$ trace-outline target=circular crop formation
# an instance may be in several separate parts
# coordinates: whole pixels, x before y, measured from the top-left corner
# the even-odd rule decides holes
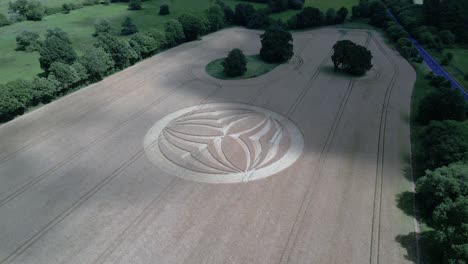
[[[216,103],[189,107],[172,113],[158,121],[149,131],[144,140],[144,148],[149,160],[167,173],[186,179],[200,182],[217,183],[230,183],[251,181],[271,176],[292,165],[299,157],[303,150],[303,138],[301,132],[290,120],[279,114],[266,109],[246,104],[232,103]]]

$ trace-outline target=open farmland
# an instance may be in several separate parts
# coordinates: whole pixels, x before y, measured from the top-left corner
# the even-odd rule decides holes
[[[413,222],[396,207],[395,195],[411,187],[404,173],[410,151],[408,116],[415,72],[407,62],[386,44],[380,33],[361,30],[339,30],[330,28],[294,33],[295,58],[261,77],[244,80],[222,81],[208,76],[204,69],[207,63],[225,55],[231,48],[241,48],[248,55],[258,54],[260,32],[231,28],[206,36],[200,41],[187,43],[159,54],[90,86],[0,126],[0,238],[0,257],[0,263],[211,263],[409,263],[406,250],[394,238],[413,231]],[[334,74],[330,56],[332,47],[338,39],[349,39],[372,50],[374,67],[366,76],[358,78]]]

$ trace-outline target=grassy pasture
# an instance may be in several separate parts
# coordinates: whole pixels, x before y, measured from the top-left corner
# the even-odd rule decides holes
[[[71,3],[76,2],[78,1],[70,0],[36,0],[39,2],[48,7],[59,7],[63,5],[65,3]],[[0,0],[0,13],[7,14],[8,12],[8,3],[13,0]]]
[[[49,29],[59,27],[69,34],[74,47],[80,54],[93,44],[93,37],[91,36],[94,31],[94,23],[97,18],[108,19],[113,25],[116,30],[120,30],[120,24],[126,16],[131,17],[141,32],[147,31],[151,29],[162,29],[165,22],[172,18],[176,18],[184,13],[200,14],[212,4],[214,0],[150,0],[143,2],[143,10],[137,11],[127,10],[127,3],[113,3],[107,6],[99,5],[87,7],[73,11],[68,14],[57,14],[45,17],[42,21],[35,22],[31,21],[27,21],[0,28],[0,64],[0,83],[4,83],[10,81],[20,78],[30,79],[42,72],[39,65],[37,52],[29,53],[19,51],[15,51],[16,43],[15,39],[17,34],[24,30],[34,31],[42,35]],[[330,0],[326,1],[316,0],[306,0],[306,6],[315,6],[324,9],[331,7],[338,8],[342,6],[350,7],[359,0]],[[167,16],[159,16],[158,13],[160,4],[168,3],[170,6],[171,14]],[[69,0],[41,0],[46,6],[58,6]],[[283,13],[273,15],[276,17],[282,17],[286,19],[293,15],[297,11],[288,11]],[[8,0],[0,0],[0,12],[8,7]],[[233,0],[224,0],[227,4],[234,6],[241,1]],[[265,4],[261,4],[251,3],[257,8],[265,7]]]

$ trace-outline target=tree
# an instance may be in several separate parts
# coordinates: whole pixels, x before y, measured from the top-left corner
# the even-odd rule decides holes
[[[227,76],[231,77],[235,77],[243,75],[246,72],[247,68],[247,61],[245,56],[241,50],[239,49],[232,49],[222,63],[222,65],[224,68],[224,72]]]
[[[128,10],[141,10],[142,8],[142,4],[141,0],[130,0],[128,6]]]
[[[202,33],[206,31],[206,29],[204,25],[202,20],[198,17],[190,14],[182,14],[178,19],[178,20],[182,26],[187,41],[189,41],[196,40]]]
[[[221,7],[218,5],[214,5],[206,10],[206,16],[208,20],[209,24],[209,30],[212,32],[216,31],[224,27],[225,14]]]
[[[272,63],[275,62],[282,63],[288,61],[293,55],[293,45],[292,43],[293,39],[291,33],[277,26],[273,26],[266,30],[260,37],[262,46],[260,52],[260,57],[266,62]]]
[[[44,15],[45,11],[45,9],[40,2],[36,1],[18,0],[15,2],[10,2],[9,5],[9,11],[15,13],[19,14],[20,16],[24,17],[29,20],[33,20],[36,21],[41,20]]]
[[[324,15],[321,10],[317,8],[307,7],[300,12],[296,15],[296,28],[299,29],[322,26],[324,23]]]
[[[24,106],[11,94],[9,89],[7,89],[6,85],[0,84],[0,121],[7,121],[13,118],[17,115],[22,113],[24,110]]]
[[[234,19],[234,23],[238,25],[245,26],[246,26],[255,12],[255,10],[253,6],[249,4],[237,4],[235,8]]]
[[[50,79],[38,77],[35,77],[32,82],[33,92],[32,91],[33,99],[33,100],[36,104],[40,102],[45,103],[47,103],[51,101],[55,96],[58,90],[59,84],[57,81],[51,78]]]
[[[468,137],[468,121],[461,122],[450,120],[446,120],[444,121],[433,121],[421,132],[422,138],[422,145],[424,152],[425,168],[429,169],[433,169],[447,165],[458,161],[467,160],[468,156],[468,141],[466,140]]]
[[[80,81],[78,74],[74,68],[67,64],[66,64],[59,62],[55,62],[51,64],[50,71],[50,75],[54,77],[60,84],[59,92],[62,92],[73,86],[75,84]]]
[[[112,70],[114,66],[114,62],[110,54],[106,53],[103,48],[93,48],[83,55],[83,56],[80,60],[81,63],[86,69],[90,79],[94,81],[100,80],[108,74]]]
[[[16,40],[17,45],[16,50],[18,50],[30,52],[37,51],[40,47],[39,35],[37,33],[28,31],[23,31],[17,35]]]
[[[341,7],[337,12],[336,16],[336,20],[335,22],[336,24],[340,24],[344,23],[348,15],[348,9],[344,7]]]
[[[113,30],[111,25],[109,21],[105,19],[97,19],[94,24],[95,30],[95,34],[94,32],[93,36],[97,36],[100,34],[111,34]]]
[[[430,171],[426,171],[425,175],[416,181],[416,197],[422,210],[424,216],[429,219],[435,233],[431,238],[434,245],[434,250],[441,255],[441,261],[445,260],[449,263],[463,263],[467,258],[468,236],[466,235],[468,231],[468,163],[458,162]]]
[[[130,39],[133,41],[137,43],[139,48],[139,52],[142,58],[143,57],[144,58],[153,55],[160,47],[160,43],[150,36],[146,34],[141,33],[137,33]]]
[[[326,13],[325,22],[326,25],[331,25],[335,24],[336,17],[336,13],[334,9],[333,8],[329,8]]]
[[[134,34],[138,32],[138,30],[136,26],[132,21],[130,17],[126,17],[122,24],[121,35],[130,35]]]
[[[273,13],[281,12],[287,10],[289,5],[289,1],[287,0],[269,0],[268,3],[268,4],[270,8]]]
[[[466,118],[465,113],[465,101],[463,96],[459,90],[443,87],[437,89],[433,92],[422,99],[418,111],[418,119],[420,123],[425,125],[434,120],[440,121],[447,120],[454,120],[461,121]]]
[[[334,52],[332,56],[332,60],[334,64],[335,71],[339,70],[345,72],[355,75],[362,75],[372,68],[372,56],[371,52],[364,47],[356,44],[349,40],[343,40],[338,42],[333,46]]]
[[[179,21],[175,20],[169,20],[165,25],[165,33],[167,44],[170,47],[175,46],[183,42],[185,38],[184,30],[183,29],[182,25]]]
[[[247,28],[255,29],[259,29],[268,27],[271,23],[271,20],[267,14],[264,13],[266,12],[256,11],[249,21],[247,25]]]
[[[33,98],[32,85],[31,81],[26,80],[22,79],[17,79],[19,80],[12,81],[7,83],[5,89],[8,90],[9,94],[15,98],[20,104],[20,108],[18,109],[21,113],[28,107],[32,106],[33,102]]]
[[[440,204],[447,199],[454,201],[459,197],[463,196],[468,197],[468,164],[459,162],[457,163],[453,163],[447,166],[441,167],[434,170],[428,170],[423,177],[419,178],[416,182],[416,188],[417,198],[425,214],[431,213]]]
[[[94,47],[100,48],[99,47],[103,48],[106,52],[110,54],[115,64],[115,68],[120,69],[125,68],[130,65],[132,61],[138,58],[138,54],[134,51],[128,42],[115,36],[107,34],[102,35],[98,36],[98,40]]]
[[[47,72],[49,69],[52,63],[57,62],[68,64],[72,64],[76,60],[77,56],[75,51],[72,46],[67,34],[63,31],[59,29],[52,30],[48,30],[46,38],[39,51],[40,56],[39,60],[41,68]]]
[[[304,4],[304,0],[289,0],[288,3],[288,7],[291,9],[297,10],[301,10],[302,9]]]
[[[164,4],[160,6],[159,15],[168,15],[170,14],[169,5],[165,4]]]

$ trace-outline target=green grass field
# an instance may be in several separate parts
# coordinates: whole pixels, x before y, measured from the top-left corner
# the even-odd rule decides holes
[[[79,2],[75,0],[36,0],[39,2],[48,7],[59,7],[66,3]],[[0,0],[0,13],[7,14],[8,12],[8,3],[12,0]]]
[[[114,3],[108,6],[98,5],[75,10],[68,14],[57,14],[45,17],[42,21],[35,22],[31,21],[27,21],[0,28],[0,79],[0,83],[4,83],[10,81],[20,78],[30,79],[42,72],[39,66],[37,52],[29,53],[19,51],[15,51],[16,43],[15,39],[17,34],[24,30],[34,31],[42,35],[49,29],[59,27],[69,34],[74,46],[78,53],[81,53],[93,44],[94,23],[97,18],[108,19],[114,26],[116,30],[120,30],[120,24],[126,16],[131,17],[141,32],[147,31],[151,29],[162,29],[165,22],[172,18],[176,18],[184,13],[202,14],[215,0],[150,0],[143,3],[143,10],[137,11],[128,11],[126,3]],[[330,7],[338,8],[341,6],[345,6],[349,7],[359,0],[331,0],[327,1],[315,0],[306,0],[306,6],[316,6],[323,9]],[[159,6],[164,3],[169,3],[172,13],[168,16],[158,16]],[[69,0],[41,0],[45,5],[52,6],[59,5]],[[0,13],[7,8],[8,0],[0,0]],[[274,16],[283,16],[288,19],[294,12],[288,11]],[[225,0],[226,3],[233,6],[240,2],[236,0]],[[257,8],[265,7],[265,4],[252,4]]]
[[[247,60],[247,71],[241,76],[232,78],[224,74],[224,69],[222,65],[224,58],[213,61],[209,63],[206,67],[206,71],[213,77],[225,80],[233,80],[246,79],[256,77],[267,73],[275,68],[280,64],[272,64],[266,63],[261,60],[258,55],[254,55],[250,56],[246,56]]]
[[[444,53],[453,53],[453,59],[450,65],[443,67],[448,71],[463,85],[466,90],[468,90],[468,81],[465,80],[464,77],[468,72],[468,47],[456,46],[456,47],[444,49]],[[430,52],[439,62],[442,61],[443,54],[433,51]]]

